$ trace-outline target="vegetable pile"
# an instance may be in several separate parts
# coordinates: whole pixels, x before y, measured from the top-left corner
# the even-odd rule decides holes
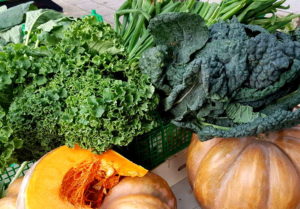
[[[154,93],[154,89],[146,75],[141,74],[137,62],[129,62],[124,48],[119,37],[108,24],[99,22],[93,17],[88,17],[76,21],[59,31],[60,41],[54,45],[46,39],[35,39],[44,32],[37,29],[32,32],[32,38],[27,41],[29,45],[19,44],[7,44],[0,53],[0,78],[1,82],[0,89],[1,96],[0,123],[1,128],[0,137],[0,170],[12,162],[37,159],[47,152],[61,145],[66,144],[70,146],[77,144],[83,148],[90,149],[97,153],[101,153],[114,145],[127,145],[136,136],[151,130],[156,124],[152,113],[156,108],[158,100]]]
[[[160,14],[164,14],[170,12],[188,12],[200,15],[205,21],[208,26],[223,20],[229,20],[235,17],[242,23],[259,25],[272,32],[289,26],[292,20],[300,15],[296,14],[290,14],[284,17],[279,17],[276,13],[279,9],[284,10],[290,8],[282,5],[287,1],[285,0],[222,0],[220,4],[214,3],[210,3],[206,1],[188,0],[184,1],[168,0],[145,0],[141,1],[137,0],[126,0],[116,13],[115,16],[115,30],[123,38],[126,49],[129,51],[129,58],[140,57],[145,50],[153,45],[153,40],[148,30],[149,21],[153,18]],[[122,16],[122,23],[120,20]]]
[[[218,4],[189,0],[184,2],[171,0],[159,1],[145,1],[127,0],[116,13],[116,25],[115,32],[108,24],[100,22],[94,17],[87,17],[83,19],[68,18],[55,11],[34,8],[30,2],[8,9],[3,6],[0,10],[0,171],[12,162],[37,159],[47,152],[61,145],[73,146],[77,144],[84,148],[100,153],[115,145],[127,145],[136,136],[149,131],[155,127],[157,122],[153,114],[159,102],[153,84],[165,94],[165,110],[173,114],[173,122],[179,126],[191,128],[206,138],[216,135],[225,136],[236,136],[240,129],[246,129],[241,134],[253,134],[298,122],[298,112],[292,113],[286,110],[299,101],[293,95],[297,87],[296,80],[299,76],[298,69],[298,45],[299,30],[292,37],[282,33],[271,35],[267,30],[272,31],[285,27],[296,15],[279,18],[274,13],[279,9],[287,9],[281,5],[286,1],[264,0],[249,0],[245,1],[225,0]],[[146,74],[141,73],[138,62],[142,53],[154,44],[159,45],[148,51],[140,62]],[[238,19],[227,23],[217,23],[208,30],[206,26],[222,20],[231,19],[234,15]],[[237,21],[262,25],[268,30],[241,24]],[[194,13],[176,15],[167,13],[171,11],[181,11]],[[278,114],[282,122],[274,124]],[[162,16],[156,18],[149,24],[150,19],[162,13]],[[287,93],[293,100],[282,98]],[[179,30],[178,25],[183,29],[185,34]],[[161,24],[165,20],[169,25]],[[120,21],[121,15],[123,19],[122,25]],[[278,100],[278,104],[270,106]]]
[[[208,28],[200,16],[187,13],[166,13],[151,20],[149,27],[150,32],[153,36],[156,46],[146,51],[140,61],[140,66],[146,74],[150,76],[153,84],[161,91],[165,111],[169,112],[174,124],[191,129],[199,135],[202,141],[215,137],[235,137],[250,136],[299,124],[300,120],[300,110],[292,111],[293,107],[300,103],[299,83],[300,73],[300,43],[297,35],[290,35],[280,32],[273,34],[258,26],[241,24],[235,19],[228,22],[217,23]]]

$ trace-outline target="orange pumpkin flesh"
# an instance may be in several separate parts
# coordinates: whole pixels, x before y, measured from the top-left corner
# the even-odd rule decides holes
[[[227,139],[217,138],[202,143],[194,133],[188,152],[187,167],[190,182],[193,188],[196,197],[203,209],[300,209],[300,126],[293,128],[271,133],[267,135],[262,135],[258,137],[232,138]]]
[[[33,170],[29,178],[25,191],[25,209],[48,209],[59,208],[64,209],[87,208],[91,208],[92,205],[82,205],[86,201],[76,201],[81,198],[85,198],[84,196],[78,197],[75,195],[82,194],[88,190],[90,185],[85,183],[89,183],[84,177],[91,174],[88,170],[80,170],[79,166],[90,165],[94,162],[94,165],[99,167],[95,170],[89,170],[93,173],[104,172],[105,176],[108,169],[109,169],[120,176],[137,176],[142,177],[149,171],[131,162],[117,153],[111,150],[101,155],[97,155],[87,150],[82,149],[78,147],[70,148],[63,146],[54,150],[46,155],[37,162],[36,166],[32,168]],[[76,174],[77,181],[70,182],[66,181],[71,173]],[[75,187],[74,193],[65,194],[62,188],[66,189],[68,186],[74,189]],[[75,202],[70,201],[73,196],[74,195]],[[87,187],[82,188],[82,184]],[[63,184],[64,180],[67,184]],[[90,202],[88,203],[95,204]]]

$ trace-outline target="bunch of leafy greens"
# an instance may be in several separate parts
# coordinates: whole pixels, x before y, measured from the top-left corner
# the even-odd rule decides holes
[[[21,4],[19,5],[9,9],[5,6],[0,7],[0,46],[11,42],[14,43],[20,43],[22,40],[22,24],[24,20],[24,15],[29,11],[33,9],[32,4],[32,2],[27,2],[29,3]]]
[[[274,32],[279,29],[286,29],[291,30],[294,28],[291,23],[293,19],[300,17],[300,14],[290,14],[283,17],[276,15],[278,10],[285,10],[289,9],[289,6],[284,6],[287,0],[220,0],[217,3],[209,1],[193,0],[184,0],[179,1],[173,0],[125,0],[124,2],[116,12],[115,17],[115,30],[122,38],[129,53],[129,58],[139,58],[145,50],[153,46],[153,39],[148,29],[149,21],[158,15],[170,12],[188,12],[200,15],[205,21],[208,26],[221,21],[229,20],[236,16],[239,22],[246,24],[253,24],[261,26],[271,32]]]
[[[62,39],[62,32],[76,19],[72,18],[66,17],[61,13],[52,10],[46,9],[37,9],[34,5],[33,7],[33,2],[28,2],[8,9],[6,6],[0,7],[0,48],[10,43],[25,43],[25,45],[32,44],[37,45],[42,42],[43,44],[56,43]]]
[[[297,30],[294,36],[279,32],[272,34],[258,26],[240,24],[237,20],[214,24],[208,30],[202,18],[195,14],[183,13],[166,13],[155,18],[150,22],[149,29],[157,46],[145,52],[140,61],[140,66],[144,72],[150,76],[153,84],[161,92],[165,109],[171,116],[174,124],[191,129],[199,135],[203,141],[215,137],[242,137],[280,129],[298,124],[300,120],[300,110],[292,111],[293,107],[300,103],[299,81],[300,77],[300,44]]]
[[[105,23],[100,23],[93,17],[88,17],[74,22],[63,32],[61,41],[49,47],[44,46],[35,48],[21,45],[7,45],[1,53],[5,57],[12,57],[11,62],[3,61],[7,66],[17,66],[17,68],[0,68],[0,75],[7,74],[10,80],[3,88],[3,94],[9,94],[11,99],[3,105],[1,116],[2,126],[7,128],[7,133],[0,133],[1,160],[1,170],[10,162],[15,159],[20,161],[37,159],[42,155],[54,148],[63,144],[73,146],[77,144],[84,148],[100,153],[114,145],[127,145],[136,136],[151,130],[156,124],[152,114],[158,103],[158,98],[154,93],[154,87],[147,76],[141,73],[136,62],[129,62],[123,45],[120,39],[110,26]],[[23,51],[24,56],[17,57],[12,51],[14,47]]]

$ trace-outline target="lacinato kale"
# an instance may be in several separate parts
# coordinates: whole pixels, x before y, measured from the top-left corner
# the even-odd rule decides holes
[[[239,137],[253,135],[296,125],[300,122],[300,111],[292,111],[293,107],[300,103],[300,89],[299,85],[300,73],[300,44],[297,30],[293,36],[279,32],[272,34],[258,26],[241,24],[236,20],[214,24],[209,29],[204,25],[204,21],[198,15],[186,13],[167,13],[152,19],[149,25],[149,29],[155,41],[156,46],[146,51],[139,62],[143,72],[150,76],[155,87],[160,91],[165,110],[169,113],[173,123],[181,127],[188,128],[199,134],[202,141],[215,137]]]

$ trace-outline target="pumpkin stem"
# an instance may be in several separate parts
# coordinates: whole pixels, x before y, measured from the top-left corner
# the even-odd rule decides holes
[[[75,206],[86,206],[92,208],[99,208],[109,190],[119,183],[120,179],[120,175],[117,173],[113,167],[105,163],[101,162],[101,158],[95,158],[91,161],[85,161],[81,163],[76,167],[71,168],[64,176],[60,190],[60,197],[66,200]]]
[[[262,141],[266,141],[267,135],[266,133],[261,133],[257,135],[256,138],[258,140]]]

